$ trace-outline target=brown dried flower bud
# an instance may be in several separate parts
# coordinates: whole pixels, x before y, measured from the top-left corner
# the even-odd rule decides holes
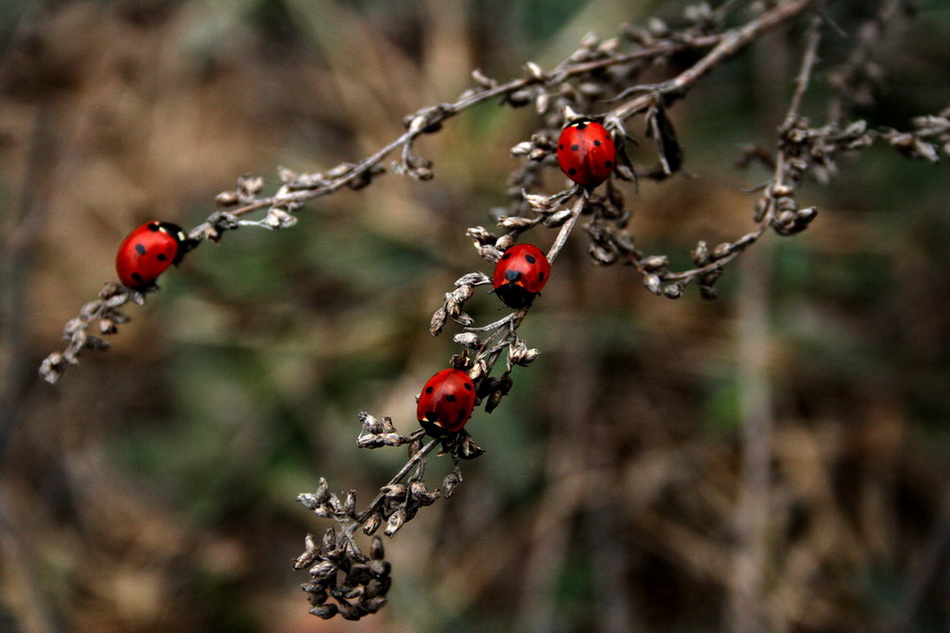
[[[370,557],[372,560],[381,561],[385,558],[385,554],[383,542],[379,537],[375,537],[372,541],[370,549]]]
[[[653,272],[667,268],[669,264],[669,258],[663,254],[658,256],[650,256],[645,258],[641,261],[641,265],[644,270],[649,272]]]
[[[215,196],[215,203],[221,206],[233,206],[239,204],[239,198],[237,193],[233,191],[224,191]]]
[[[457,333],[453,338],[454,342],[468,349],[478,349],[481,345],[481,341],[475,333],[468,332]]]
[[[384,533],[391,538],[402,526],[406,520],[407,516],[405,508],[400,508],[389,517]]]

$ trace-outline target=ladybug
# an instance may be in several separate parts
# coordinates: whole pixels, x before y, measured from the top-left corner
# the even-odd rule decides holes
[[[607,179],[613,171],[616,159],[616,147],[610,134],[602,124],[588,119],[580,119],[566,126],[562,131],[558,140],[557,159],[562,172],[575,182],[588,190],[592,190]]]
[[[518,309],[529,307],[546,283],[550,275],[551,267],[547,258],[539,248],[530,244],[517,244],[508,249],[497,262],[492,279],[494,291],[504,304],[511,308]]]
[[[177,265],[188,251],[196,245],[197,241],[189,240],[181,227],[168,222],[150,221],[132,231],[123,241],[119,247],[116,258],[116,268],[120,281],[128,288],[138,291],[146,291],[156,288],[155,280],[171,265]]]
[[[418,399],[417,408],[417,419],[428,434],[434,437],[442,437],[461,430],[472,415],[476,397],[474,384],[466,372],[458,369],[445,369],[436,373],[426,382]]]

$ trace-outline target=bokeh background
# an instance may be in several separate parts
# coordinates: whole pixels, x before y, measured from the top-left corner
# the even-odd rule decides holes
[[[358,451],[359,410],[393,416],[401,431],[411,430],[417,388],[456,351],[450,336],[429,337],[427,321],[458,275],[487,268],[464,237],[464,227],[490,223],[488,209],[505,204],[505,176],[518,165],[508,150],[539,126],[534,110],[481,105],[451,120],[417,148],[435,163],[436,179],[423,184],[388,174],[365,190],[342,192],[307,205],[295,229],[274,233],[247,228],[192,254],[101,354],[87,353],[55,388],[37,379],[39,360],[59,347],[63,324],[113,276],[114,248],[132,227],[155,217],[194,227],[212,210],[213,197],[245,173],[260,174],[275,188],[277,165],[311,172],[368,155],[401,133],[403,115],[458,95],[475,67],[501,80],[519,76],[527,59],[548,68],[570,54],[588,31],[612,37],[622,22],[680,15],[682,2],[237,0],[4,2],[0,9],[0,632],[386,632],[739,631],[752,609],[775,631],[950,631],[950,222],[947,168],[904,159],[887,147],[850,159],[830,186],[807,185],[798,198],[821,208],[813,227],[793,239],[770,236],[727,272],[717,301],[703,301],[693,287],[677,302],[651,296],[630,269],[593,267],[580,231],[572,240],[521,333],[543,355],[529,368],[515,370],[515,390],[492,415],[477,413],[469,428],[488,454],[464,467],[465,480],[453,499],[428,508],[386,545],[396,576],[389,607],[359,623],[312,618],[291,563],[307,534],[329,526],[294,502],[324,475],[335,490],[355,488],[364,502],[401,465],[403,450]],[[753,189],[767,173],[733,168],[741,143],[768,143],[783,116],[798,40],[775,35],[715,73],[671,112],[686,151],[687,175],[630,189],[638,247],[685,267],[697,239],[718,243],[749,230]],[[921,0],[916,19],[890,29],[877,58],[885,78],[876,105],[858,111],[873,124],[909,128],[910,117],[939,111],[950,103],[950,8],[940,0]],[[871,6],[837,1],[822,57],[836,59]],[[497,301],[485,293],[470,304],[482,324],[501,315]],[[765,482],[748,477],[747,465],[769,466]],[[822,88],[816,87],[810,113],[820,122]],[[435,477],[450,465],[431,460]]]

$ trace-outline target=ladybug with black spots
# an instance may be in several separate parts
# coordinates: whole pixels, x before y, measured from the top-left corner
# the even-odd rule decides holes
[[[142,292],[156,288],[155,280],[170,266],[178,264],[187,252],[196,245],[197,241],[189,240],[181,227],[172,223],[156,221],[150,221],[137,228],[128,235],[119,246],[116,258],[116,269],[121,283],[130,289]]]
[[[611,135],[603,125],[590,119],[577,119],[563,128],[558,141],[557,159],[562,172],[569,178],[589,191],[606,181],[614,169],[616,158],[616,148]]]
[[[547,282],[550,275],[551,267],[549,260],[539,248],[531,244],[518,244],[508,248],[497,262],[492,279],[494,291],[504,304],[514,309],[528,308]]]
[[[424,385],[417,403],[417,418],[424,430],[431,436],[439,438],[461,430],[470,418],[474,408],[476,395],[473,382],[465,371],[450,368],[437,372]]]

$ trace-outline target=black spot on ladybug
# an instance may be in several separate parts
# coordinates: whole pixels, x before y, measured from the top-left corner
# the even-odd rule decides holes
[[[601,142],[598,140],[594,140],[594,145],[597,146],[601,146]]]
[[[135,247],[136,253],[137,251],[140,255],[144,255],[146,252],[146,248],[141,244],[136,244]]]
[[[450,402],[455,402],[456,400],[456,396],[453,394],[447,394],[446,396],[446,400]]]
[[[427,394],[431,394],[434,390],[434,387],[432,386],[428,386],[425,391]]]
[[[606,162],[605,160],[605,166],[609,168],[612,167],[613,164],[611,160],[607,160]]]
[[[574,144],[571,148],[572,151],[579,151],[579,149],[580,149],[578,144]]]
[[[134,280],[138,282],[142,282],[143,280],[142,276],[137,272],[133,272],[131,276]]]
[[[167,260],[167,256],[164,254],[161,253],[157,255],[157,258],[158,260],[163,262]]]
[[[505,271],[505,277],[506,281],[513,282],[518,281],[521,277],[521,272],[516,270],[510,269]]]
[[[530,254],[525,254],[525,259],[531,264],[535,264],[537,260],[534,256]]]
[[[538,274],[538,281],[540,282],[544,280],[545,276],[545,275],[544,271],[540,271]]]
[[[464,388],[468,391],[473,391],[473,385],[470,383],[464,383]]]
[[[568,170],[568,174],[570,175],[574,175],[578,172],[577,171],[575,168],[571,168]]]

